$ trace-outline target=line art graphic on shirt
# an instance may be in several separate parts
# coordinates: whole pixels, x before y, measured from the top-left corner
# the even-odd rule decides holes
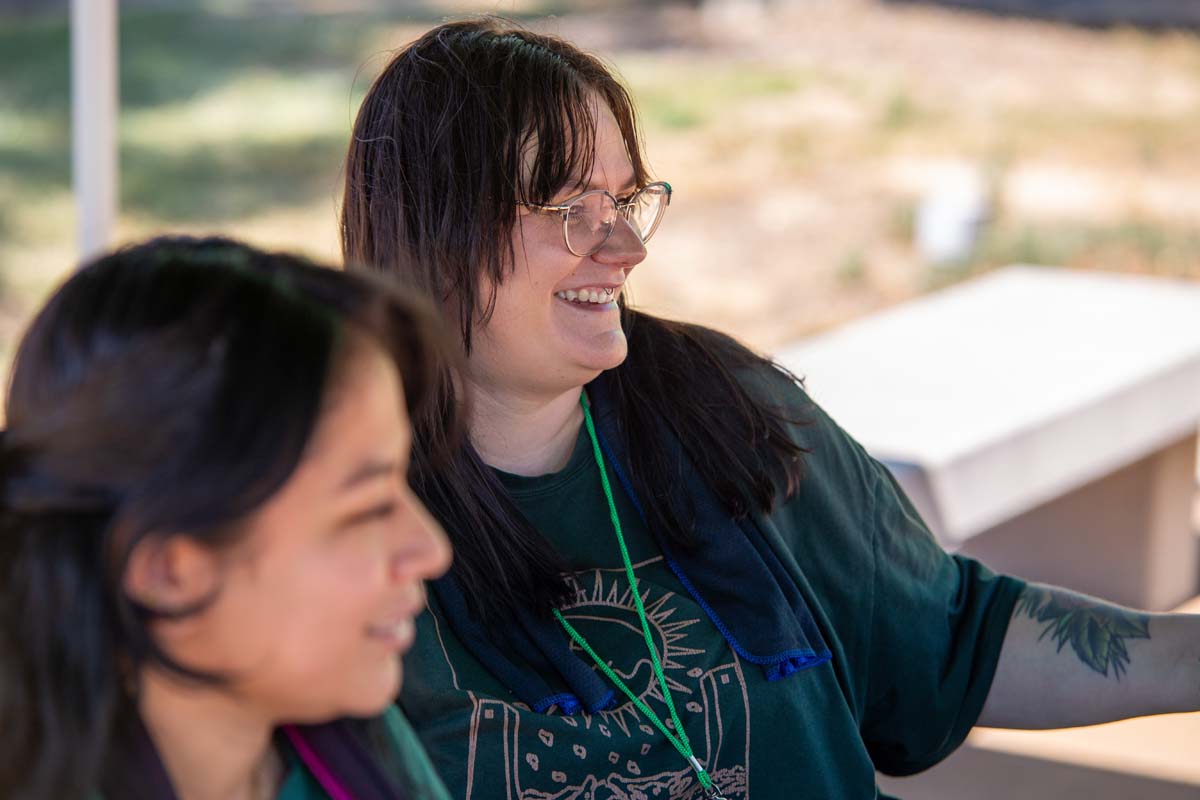
[[[467,800],[681,800],[701,800],[703,794],[694,773],[629,700],[608,711],[571,717],[534,713],[523,704],[469,693],[474,703],[466,755]],[[693,599],[640,579],[641,595],[662,666],[697,755],[727,798],[748,798],[749,703],[740,661],[727,647],[718,655],[688,644],[689,638],[714,639],[702,626],[709,623]],[[630,589],[622,569],[592,569],[568,577],[574,589],[574,603],[562,609],[564,616],[588,638],[620,677],[653,709],[665,715],[665,706],[648,656]],[[640,577],[645,567],[664,567],[662,556],[634,565]],[[624,664],[620,659],[641,653],[642,658]],[[502,793],[496,785],[501,775],[505,785]]]

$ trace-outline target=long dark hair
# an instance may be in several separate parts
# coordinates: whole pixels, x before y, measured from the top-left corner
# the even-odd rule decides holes
[[[228,240],[159,239],[102,257],[70,277],[37,316],[19,346],[6,405],[7,425],[0,449],[0,797],[76,799],[94,791],[118,719],[128,713],[138,667],[151,662],[197,680],[220,681],[175,662],[155,644],[146,624],[155,614],[123,593],[122,578],[129,554],[144,536],[185,535],[216,547],[239,535],[237,522],[276,492],[292,474],[316,425],[328,387],[357,335],[377,343],[392,357],[402,377],[409,413],[421,416],[445,363],[429,311],[376,280],[314,265],[291,255],[265,253]]]
[[[472,328],[487,321],[496,296],[480,297],[480,286],[502,283],[515,263],[511,233],[522,202],[545,203],[570,183],[590,173],[595,150],[593,99],[598,96],[614,114],[640,186],[648,181],[632,99],[604,62],[559,38],[533,33],[503,19],[484,17],[442,24],[398,52],[372,85],[357,116],[348,152],[341,226],[343,255],[348,262],[379,270],[423,289],[454,314],[464,350],[470,352]],[[802,473],[801,450],[788,435],[786,414],[742,386],[746,371],[782,370],[725,335],[700,326],[656,318],[623,305],[622,324],[629,343],[629,356],[612,374],[620,425],[631,446],[633,481],[653,524],[679,547],[692,546],[690,504],[677,490],[678,465],[668,463],[658,442],[665,425],[683,442],[696,468],[733,516],[771,508],[779,496],[795,492]],[[544,614],[567,597],[564,560],[521,515],[495,475],[465,441],[448,469],[416,471],[413,486],[446,529],[457,552],[452,572],[464,585],[473,613],[500,621],[526,609]],[[418,430],[435,428],[433,416],[415,423]],[[453,401],[452,390],[443,387],[442,400]]]

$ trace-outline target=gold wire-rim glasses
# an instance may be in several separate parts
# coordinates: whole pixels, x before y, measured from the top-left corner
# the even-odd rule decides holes
[[[672,186],[667,181],[656,181],[647,184],[636,191],[623,204],[610,192],[603,189],[589,190],[566,200],[559,204],[547,204],[523,203],[522,205],[534,210],[560,213],[562,218],[562,233],[564,244],[573,255],[583,257],[591,255],[603,248],[616,228],[615,224],[610,227],[599,242],[591,249],[584,252],[577,251],[572,247],[568,232],[569,219],[571,208],[589,196],[600,195],[607,196],[612,202],[619,216],[630,222],[630,210],[635,207],[640,197],[649,190],[662,191],[662,200],[658,207],[658,211],[644,236],[634,225],[630,226],[637,234],[643,244],[647,242],[657,229],[669,205],[673,192]]]

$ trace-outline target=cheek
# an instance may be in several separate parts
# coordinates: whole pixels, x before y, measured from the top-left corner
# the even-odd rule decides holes
[[[523,239],[518,235],[515,239],[515,267],[500,286],[497,295],[497,311],[504,305],[510,318],[528,317],[535,309],[540,315],[545,316],[554,289],[579,268],[581,260],[569,253],[562,244],[559,226],[544,226],[533,229],[527,228],[529,235]]]
[[[537,358],[548,340],[550,328],[549,287],[542,287],[523,274],[523,268],[519,267],[517,272],[498,288],[493,312],[485,325],[476,328],[477,352],[472,352],[472,358],[487,369],[509,369],[515,363],[524,363]]]
[[[545,317],[551,290],[556,282],[552,280],[539,280],[539,276],[520,266],[497,290],[495,310],[489,323],[489,328],[501,327],[512,328],[530,324]]]
[[[482,333],[500,347],[506,350],[539,351],[550,342],[555,331],[554,299],[553,292],[577,271],[578,261],[568,254],[565,258],[558,251],[564,248],[535,247],[531,244],[524,257],[518,256],[516,268],[497,289],[494,312]]]
[[[374,713],[391,700],[398,681],[398,660],[366,632],[387,610],[390,593],[385,552],[371,543],[346,541],[313,553],[293,563],[292,568],[259,586],[261,602],[243,616],[242,635],[249,652],[254,652],[253,676],[243,683],[243,693],[259,697],[261,702],[284,716],[320,719],[352,713]]]
[[[283,642],[293,662],[300,666],[306,661],[314,665],[336,660],[335,649],[359,642],[366,627],[385,605],[389,593],[386,555],[381,547],[361,546],[361,541],[331,548],[325,554],[314,554],[296,574],[297,579],[284,590],[291,599],[287,624],[281,630],[288,635]]]

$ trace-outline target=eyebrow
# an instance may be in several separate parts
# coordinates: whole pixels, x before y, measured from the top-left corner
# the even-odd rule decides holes
[[[383,476],[394,475],[400,464],[396,461],[371,461],[363,464],[359,467],[342,483],[341,488],[344,491]]]

